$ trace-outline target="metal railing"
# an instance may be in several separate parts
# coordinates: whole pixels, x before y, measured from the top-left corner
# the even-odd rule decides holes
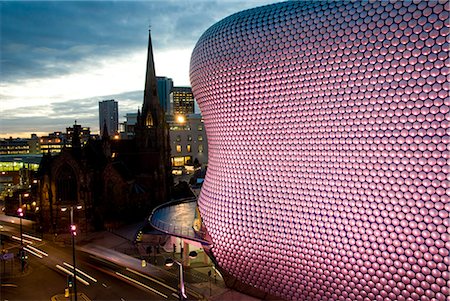
[[[155,228],[162,232],[175,236],[193,240],[200,242],[204,244],[210,244],[210,242],[205,239],[206,235],[206,232],[200,230],[196,232],[190,224],[190,226],[175,224],[161,219],[161,217],[166,215],[164,212],[169,210],[169,206],[170,207],[186,203],[197,202],[196,198],[188,198],[174,201],[163,204],[157,207],[153,210],[151,215],[149,219],[150,224]]]

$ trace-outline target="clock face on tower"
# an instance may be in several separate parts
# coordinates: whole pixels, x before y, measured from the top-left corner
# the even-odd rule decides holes
[[[200,105],[208,137],[209,157],[208,170],[199,201],[201,215],[214,245],[212,253],[220,266],[239,281],[272,295],[291,300],[445,300],[449,293],[449,188],[449,105],[449,5],[447,1],[290,1],[239,12],[215,24],[202,35],[192,54],[190,74],[194,95]]]

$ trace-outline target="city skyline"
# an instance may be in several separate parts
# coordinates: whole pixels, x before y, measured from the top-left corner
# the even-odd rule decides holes
[[[144,83],[142,79],[145,72],[146,48],[149,26],[152,31],[156,72],[158,76],[172,77],[175,86],[189,86],[189,68],[191,52],[202,32],[212,24],[232,13],[249,8],[276,2],[265,1],[225,1],[219,2],[199,1],[85,2],[1,2],[1,54],[0,68],[2,73],[0,101],[0,138],[29,137],[32,132],[41,135],[66,128],[76,120],[84,126],[89,126],[93,132],[98,132],[98,102],[112,98],[119,102],[119,117],[122,122],[125,113],[137,111],[142,102]]]

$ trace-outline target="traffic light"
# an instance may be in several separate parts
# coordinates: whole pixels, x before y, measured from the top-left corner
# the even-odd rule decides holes
[[[25,270],[26,264],[28,257],[24,249],[22,247],[19,251],[18,255],[21,263],[21,268],[22,272]]]
[[[68,288],[72,288],[73,286],[73,277],[72,275],[68,275],[67,278],[67,284]]]
[[[71,234],[75,236],[76,236],[76,225],[72,224],[70,227]]]
[[[17,211],[17,213],[19,217],[23,217],[24,213],[23,214],[23,209],[22,208],[18,208]]]

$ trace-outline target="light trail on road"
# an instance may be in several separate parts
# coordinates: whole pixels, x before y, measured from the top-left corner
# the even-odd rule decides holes
[[[34,251],[34,252],[38,253],[43,256],[46,256],[47,258],[48,254],[47,253],[37,248],[30,245],[28,245],[27,248],[28,248]]]
[[[126,279],[143,287],[146,288],[151,291],[158,294],[159,295],[163,297],[168,298],[168,296],[149,286],[136,280],[132,278],[122,274],[118,272],[115,272],[115,274]]]
[[[33,244],[33,242],[25,239],[22,239],[19,237],[13,235],[10,237],[16,240],[21,241],[28,244]]]
[[[76,271],[81,274],[83,275],[94,282],[97,282],[97,279],[94,278],[81,270],[77,268],[76,267]],[[72,269],[73,271],[73,266],[65,262],[63,262],[63,266],[64,265]]]
[[[38,241],[40,241],[41,243],[42,239],[25,233],[23,233],[22,236]]]
[[[73,272],[70,271],[63,267],[58,264],[59,265],[56,265],[57,268],[65,273],[69,275],[74,276]],[[89,282],[85,281],[84,279],[80,277],[76,277],[76,279],[87,286],[90,285]]]
[[[175,292],[178,292],[178,290],[154,278],[139,272],[129,268],[127,268],[125,269],[135,274],[147,279],[155,282]]]
[[[41,259],[44,257],[42,255],[37,253],[30,249],[26,247],[22,248],[31,254]]]

